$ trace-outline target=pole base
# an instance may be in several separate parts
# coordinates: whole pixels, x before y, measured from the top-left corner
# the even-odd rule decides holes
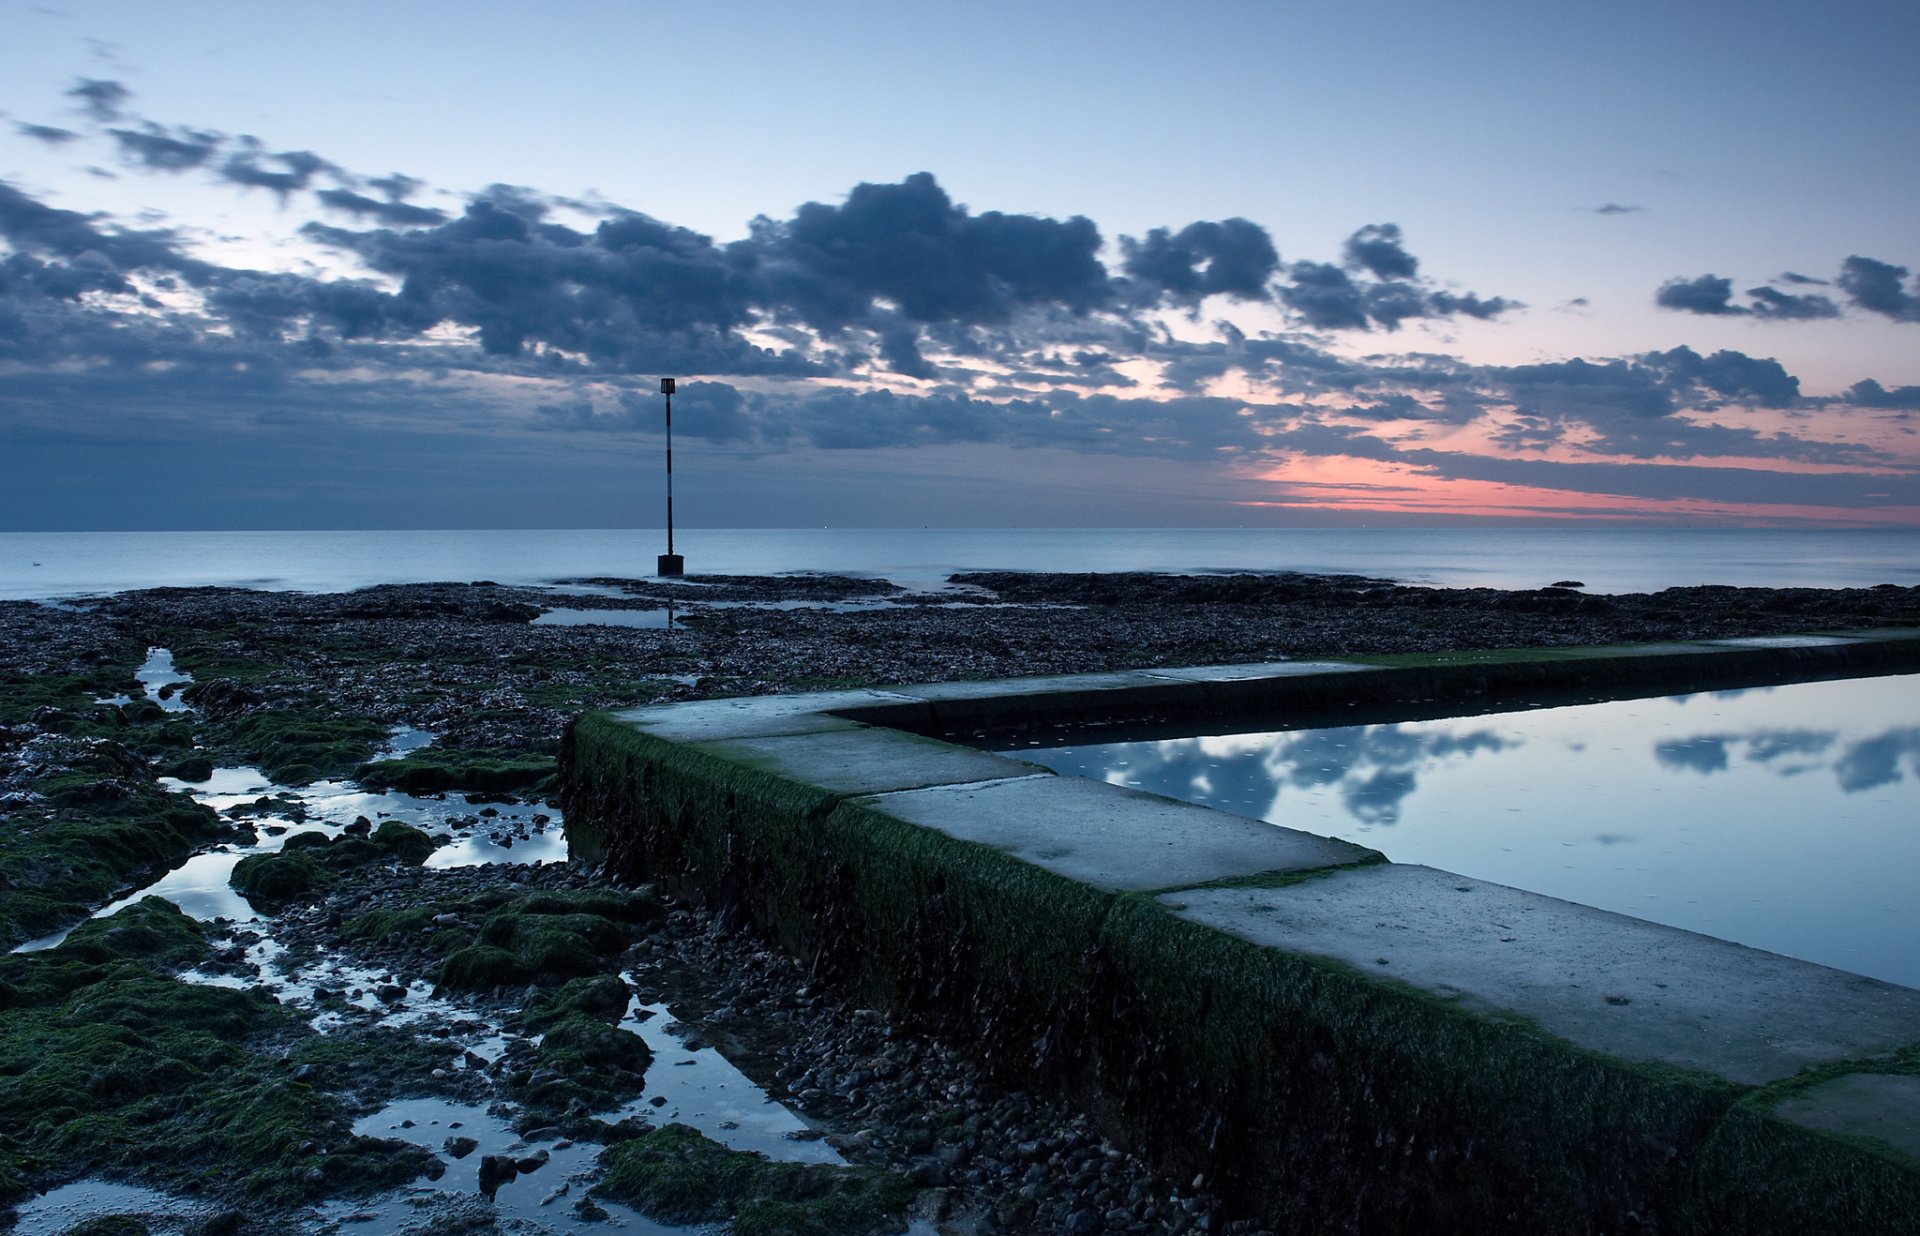
[[[684,575],[684,556],[677,554],[660,554],[657,559],[657,576],[662,577],[680,577]]]

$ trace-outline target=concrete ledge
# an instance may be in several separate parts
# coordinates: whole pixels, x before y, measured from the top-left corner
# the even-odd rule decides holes
[[[1805,1070],[1900,1050],[1920,1040],[1920,991],[1789,959],[1682,930],[1421,866],[1383,864],[1291,887],[1200,890],[1166,895],[1159,900],[1180,917],[1268,947],[1336,961],[1482,1014],[1522,1018],[1575,1045],[1621,1059],[1670,1066],[1756,1086],[1790,1078]]]
[[[1389,865],[1362,848],[1044,770],[926,736],[1012,730],[1044,741],[1060,727],[1117,718],[1135,727],[1190,727],[1252,712],[1262,723],[1378,720],[1920,669],[1920,632],[1875,632],[1633,648],[1482,652],[1305,665],[1210,667],[708,702],[581,717],[561,753],[570,842],[578,855],[709,900],[928,1028],[971,1037],[1011,1080],[1064,1086],[1174,1171],[1208,1171],[1232,1203],[1286,1231],[1905,1233],[1920,1210],[1920,993],[1577,905],[1424,868]]]

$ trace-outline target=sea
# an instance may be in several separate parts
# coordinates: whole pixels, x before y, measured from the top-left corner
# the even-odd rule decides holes
[[[1431,586],[1531,588],[1572,580],[1594,593],[1646,592],[1687,585],[1846,587],[1920,584],[1920,529],[1774,529],[1607,527],[1603,528],[1093,529],[679,529],[674,542],[689,575],[820,572],[884,578],[913,589],[939,589],[954,572],[973,570],[1347,573]],[[391,583],[489,580],[500,584],[545,585],[593,577],[649,578],[666,543],[662,530],[497,530],[0,532],[0,599],[58,601],[159,586],[224,586],[320,593]]]

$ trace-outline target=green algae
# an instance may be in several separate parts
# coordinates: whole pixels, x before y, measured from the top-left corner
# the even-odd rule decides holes
[[[508,1076],[507,1090],[531,1108],[557,1112],[577,1103],[590,1110],[603,1108],[642,1093],[653,1055],[643,1039],[632,1032],[584,1015],[570,1014],[547,1028],[527,1068]]]
[[[289,837],[279,852],[247,856],[234,865],[228,883],[252,905],[269,908],[323,894],[337,887],[356,870],[375,862],[391,860],[418,866],[432,854],[435,844],[422,830],[388,819],[366,839],[349,836],[330,838],[319,832],[301,832]]]
[[[226,721],[208,723],[223,744],[283,785],[304,785],[316,780],[352,776],[390,736],[386,727],[366,718],[331,716],[311,710],[265,710],[250,712]]]
[[[91,1175],[136,1180],[179,1193],[233,1193],[281,1205],[332,1192],[368,1190],[412,1178],[431,1167],[430,1156],[403,1143],[355,1137],[339,1100],[296,1079],[281,1049],[313,1037],[311,1030],[265,994],[182,982],[170,972],[207,956],[204,929],[161,898],[148,898],[107,919],[88,922],[57,949],[0,958],[0,981],[6,993],[0,1024],[0,1192],[47,1187]]]
[[[447,990],[486,992],[495,988],[531,984],[562,986],[569,980],[605,975],[616,966],[618,957],[640,927],[657,919],[663,910],[652,889],[631,890],[593,889],[536,892],[517,896],[446,898],[403,908],[372,911],[345,921],[342,934],[378,946],[394,937],[412,939],[438,926],[427,939],[429,947],[443,958],[437,984]]]
[[[145,767],[127,760],[123,748],[108,744],[75,761],[67,772],[40,780],[35,786],[45,800],[10,812],[9,827],[0,834],[0,946],[10,946],[77,921],[133,883],[162,874],[188,857],[198,845],[219,835],[224,827],[215,812],[139,777]]]
[[[520,791],[536,796],[552,790],[557,766],[550,755],[513,751],[469,750],[426,750],[400,758],[363,763],[353,773],[364,786],[376,789],[394,789],[417,794],[459,789],[485,793]]]
[[[594,1193],[632,1205],[653,1218],[672,1223],[731,1221],[735,1236],[857,1236],[904,1231],[906,1209],[915,1192],[911,1184],[896,1174],[874,1169],[773,1162],[758,1154],[728,1149],[677,1122],[608,1148],[599,1158],[605,1176]]]
[[[554,991],[541,994],[523,1008],[516,1019],[521,1026],[532,1031],[546,1030],[570,1018],[581,1017],[608,1023],[618,1023],[631,1005],[632,991],[624,981],[615,975],[608,974],[570,980]]]

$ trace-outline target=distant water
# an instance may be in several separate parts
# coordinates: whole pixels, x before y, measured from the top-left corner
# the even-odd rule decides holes
[[[938,587],[953,571],[997,568],[1044,571],[1292,571],[1351,573],[1443,586],[1539,587],[1563,579],[1580,580],[1594,592],[1632,592],[1699,583],[1824,587],[1920,584],[1920,530],[1585,529],[1477,529],[1281,529],[1125,530],[868,529],[684,530],[676,538],[690,573],[762,574],[813,571],[884,577],[911,587]],[[382,583],[490,580],[505,584],[540,584],[578,576],[650,577],[665,538],[659,530],[0,533],[0,599],[52,599],[159,586],[223,585],[329,593]]]

